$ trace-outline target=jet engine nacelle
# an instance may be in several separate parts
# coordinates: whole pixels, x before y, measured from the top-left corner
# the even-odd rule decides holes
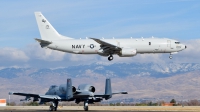
[[[95,91],[95,87],[94,86],[90,86],[89,89],[89,91],[94,93]]]
[[[78,86],[78,90],[82,90],[89,91],[94,93],[95,91],[95,87],[87,84],[83,84]]]
[[[131,57],[137,55],[137,53],[136,49],[130,48],[125,48],[121,50],[120,53],[121,54],[117,54],[121,57]]]
[[[66,93],[66,86],[67,85],[63,84],[59,86],[59,91],[63,93]],[[73,85],[72,87],[72,92],[75,93],[76,91],[76,89]]]

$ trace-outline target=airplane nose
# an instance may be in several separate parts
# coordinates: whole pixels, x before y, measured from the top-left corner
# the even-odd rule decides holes
[[[185,46],[185,50],[187,48],[186,44]]]

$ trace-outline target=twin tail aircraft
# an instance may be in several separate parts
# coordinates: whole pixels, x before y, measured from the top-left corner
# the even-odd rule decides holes
[[[172,55],[177,53],[187,48],[186,45],[180,43],[179,41],[171,39],[165,38],[142,38],[118,39],[112,38],[114,39],[99,39],[95,38],[81,39],[76,39],[64,36],[58,33],[45,17],[43,16],[41,12],[35,12],[35,15],[39,30],[41,37],[41,39],[36,38],[35,40],[37,40],[40,44],[42,48],[47,48],[64,52],[78,54],[96,54],[107,57],[109,61],[113,60],[113,55],[117,55],[121,57],[132,57],[138,55],[136,54],[155,53],[168,53],[170,54],[169,58],[172,59]]]
[[[117,92],[113,93],[112,90],[111,85],[111,81],[108,77],[108,79],[106,79],[105,88],[105,94],[95,94],[95,87],[91,85],[87,84],[83,84],[79,85],[77,89],[72,85],[72,83],[71,79],[67,79],[67,83],[66,84],[62,84],[59,86],[54,85],[50,86],[49,90],[47,91],[45,95],[35,94],[25,93],[13,92],[9,92],[9,95],[16,95],[25,96],[25,99],[20,100],[23,101],[27,101],[31,100],[31,96],[33,99],[33,101],[39,101],[40,98],[40,104],[44,104],[46,102],[51,102],[51,104],[49,108],[50,111],[57,111],[58,103],[62,101],[75,101],[75,103],[79,104],[80,102],[84,102],[84,110],[87,111],[88,111],[88,104],[93,104],[93,103],[102,101],[103,99],[107,100],[113,97],[112,96],[112,95],[119,94],[129,94],[125,91]]]

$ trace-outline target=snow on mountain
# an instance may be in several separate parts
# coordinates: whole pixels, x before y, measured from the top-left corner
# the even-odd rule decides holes
[[[200,70],[200,64],[196,63],[171,63],[165,64],[145,63],[118,63],[114,64],[95,63],[88,65],[84,65],[72,66],[64,68],[54,68],[56,69],[48,68],[44,69],[26,68],[5,68],[0,70],[0,77],[3,78],[8,78],[8,79],[17,77],[20,74],[25,74],[32,77],[39,77],[48,76],[48,74],[57,75],[63,75],[71,77],[112,77],[121,77],[121,78],[129,76],[142,76],[142,77],[146,76],[158,78],[164,77],[168,77],[174,75],[193,71],[198,70]],[[30,70],[33,69],[35,70]]]

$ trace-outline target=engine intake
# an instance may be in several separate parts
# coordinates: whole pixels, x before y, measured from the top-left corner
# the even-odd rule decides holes
[[[95,91],[95,87],[94,86],[90,86],[89,89],[89,91],[94,93]]]
[[[95,91],[95,87],[87,84],[82,84],[78,86],[78,90],[80,90],[89,91],[94,93]]]
[[[76,91],[76,89],[73,85],[72,87],[72,92],[75,93]]]
[[[59,91],[63,93],[66,93],[66,86],[67,85],[63,84],[59,86]],[[76,91],[76,89],[73,85],[72,87],[72,92],[75,93]]]

